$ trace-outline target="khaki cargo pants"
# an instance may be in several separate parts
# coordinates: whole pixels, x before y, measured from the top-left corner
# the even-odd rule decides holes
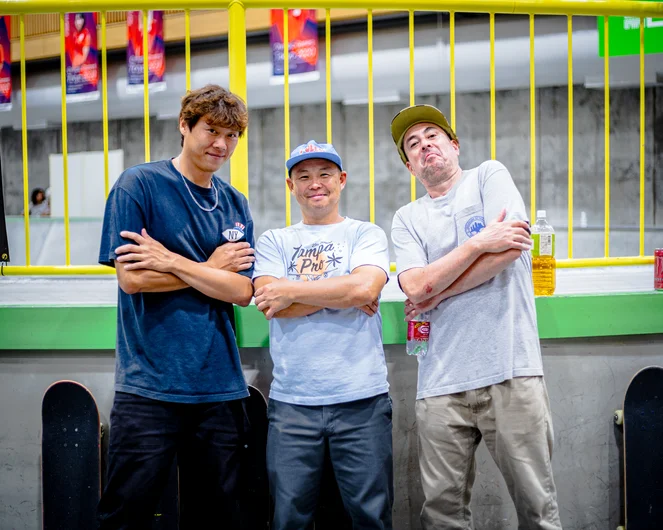
[[[419,439],[419,458],[422,482],[425,499],[421,515],[424,530],[473,530],[470,506],[471,492],[475,477],[475,451],[482,437],[501,472],[516,507],[520,530],[560,530],[561,526],[551,465],[553,446],[553,429],[547,391],[542,377],[520,377],[481,389],[417,400],[415,405]]]

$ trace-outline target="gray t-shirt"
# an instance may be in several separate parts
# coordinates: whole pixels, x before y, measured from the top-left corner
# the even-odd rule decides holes
[[[492,279],[477,287],[444,301],[430,313],[431,327],[428,352],[419,362],[417,399],[478,389],[516,377],[543,375],[531,273],[531,254],[523,251],[521,257]],[[392,226],[392,238],[396,253],[398,274],[410,269],[423,267],[444,256],[479,232],[506,207],[508,220],[528,220],[524,203],[508,171],[500,162],[490,160],[473,169],[465,171],[447,195],[433,199],[427,195],[401,208],[395,215]]]
[[[358,309],[325,309],[308,316],[297,318],[274,318],[270,320],[270,352],[274,365],[270,398],[288,403],[313,406],[337,404],[371,397],[388,392],[387,372],[382,340],[382,321],[379,312],[370,317]],[[388,276],[389,266],[388,243],[384,230],[373,224],[346,218],[342,222],[330,225],[306,225],[301,223],[285,228],[267,231],[260,237],[256,246],[256,259],[253,280],[263,275],[298,281],[313,281],[350,274],[357,267],[371,265],[382,268]]]

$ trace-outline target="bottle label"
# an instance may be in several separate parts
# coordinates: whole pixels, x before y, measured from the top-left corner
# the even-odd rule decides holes
[[[427,321],[418,321],[412,320],[408,322],[407,335],[407,341],[428,341],[429,337],[430,327],[430,323]]]
[[[535,233],[531,236],[533,240],[532,257],[546,256],[550,256],[554,257],[555,253],[555,234],[545,233],[539,234]]]

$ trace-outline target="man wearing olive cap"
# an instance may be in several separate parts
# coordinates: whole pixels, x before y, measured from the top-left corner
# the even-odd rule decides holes
[[[392,446],[392,410],[381,333],[381,321],[377,299],[388,278],[389,265],[388,242],[384,231],[374,224],[344,217],[339,214],[339,199],[347,177],[340,157],[332,145],[311,141],[296,148],[286,163],[288,172],[287,185],[301,208],[302,222],[282,229],[269,230],[261,236],[256,246],[256,267],[253,276],[256,306],[270,320],[270,352],[274,365],[270,394],[267,457],[268,476],[275,507],[273,529],[307,529],[313,523],[325,457],[328,453],[344,504],[356,530],[391,530],[393,495]]]
[[[398,210],[391,226],[399,283],[406,296],[406,320],[429,311],[430,335],[427,355],[419,358],[416,410],[419,440],[420,467],[425,500],[420,519],[425,530],[472,529],[470,501],[475,474],[475,451],[482,437],[503,475],[516,506],[520,529],[561,530],[551,463],[553,436],[550,408],[543,375],[532,283],[529,226],[524,203],[506,167],[492,159],[471,170],[462,170],[459,164],[459,140],[442,113],[430,105],[416,105],[403,110],[392,120],[391,133],[402,161],[424,186],[428,194]]]

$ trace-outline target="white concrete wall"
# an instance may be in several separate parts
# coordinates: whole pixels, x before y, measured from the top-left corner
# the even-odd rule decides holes
[[[553,463],[563,527],[567,530],[603,530],[616,527],[623,522],[620,510],[621,495],[620,432],[613,424],[613,410],[621,408],[625,390],[630,379],[640,368],[654,364],[663,365],[663,335],[652,336],[543,341],[543,361],[552,408],[556,442]],[[112,351],[57,351],[25,352],[0,350],[0,510],[0,529],[35,530],[41,528],[40,423],[41,398],[49,383],[65,378],[77,380],[90,388],[98,402],[103,422],[108,422],[113,395],[114,356]],[[398,530],[420,529],[418,517],[422,502],[417,455],[414,403],[416,391],[416,360],[405,355],[402,344],[386,347],[392,398],[394,402],[393,433],[395,480],[394,528]],[[472,504],[476,530],[517,530],[514,509],[503,482],[483,443],[477,454],[477,476]],[[241,353],[244,367],[252,382],[267,394],[271,378],[272,365],[267,351],[262,349],[243,349]]]

